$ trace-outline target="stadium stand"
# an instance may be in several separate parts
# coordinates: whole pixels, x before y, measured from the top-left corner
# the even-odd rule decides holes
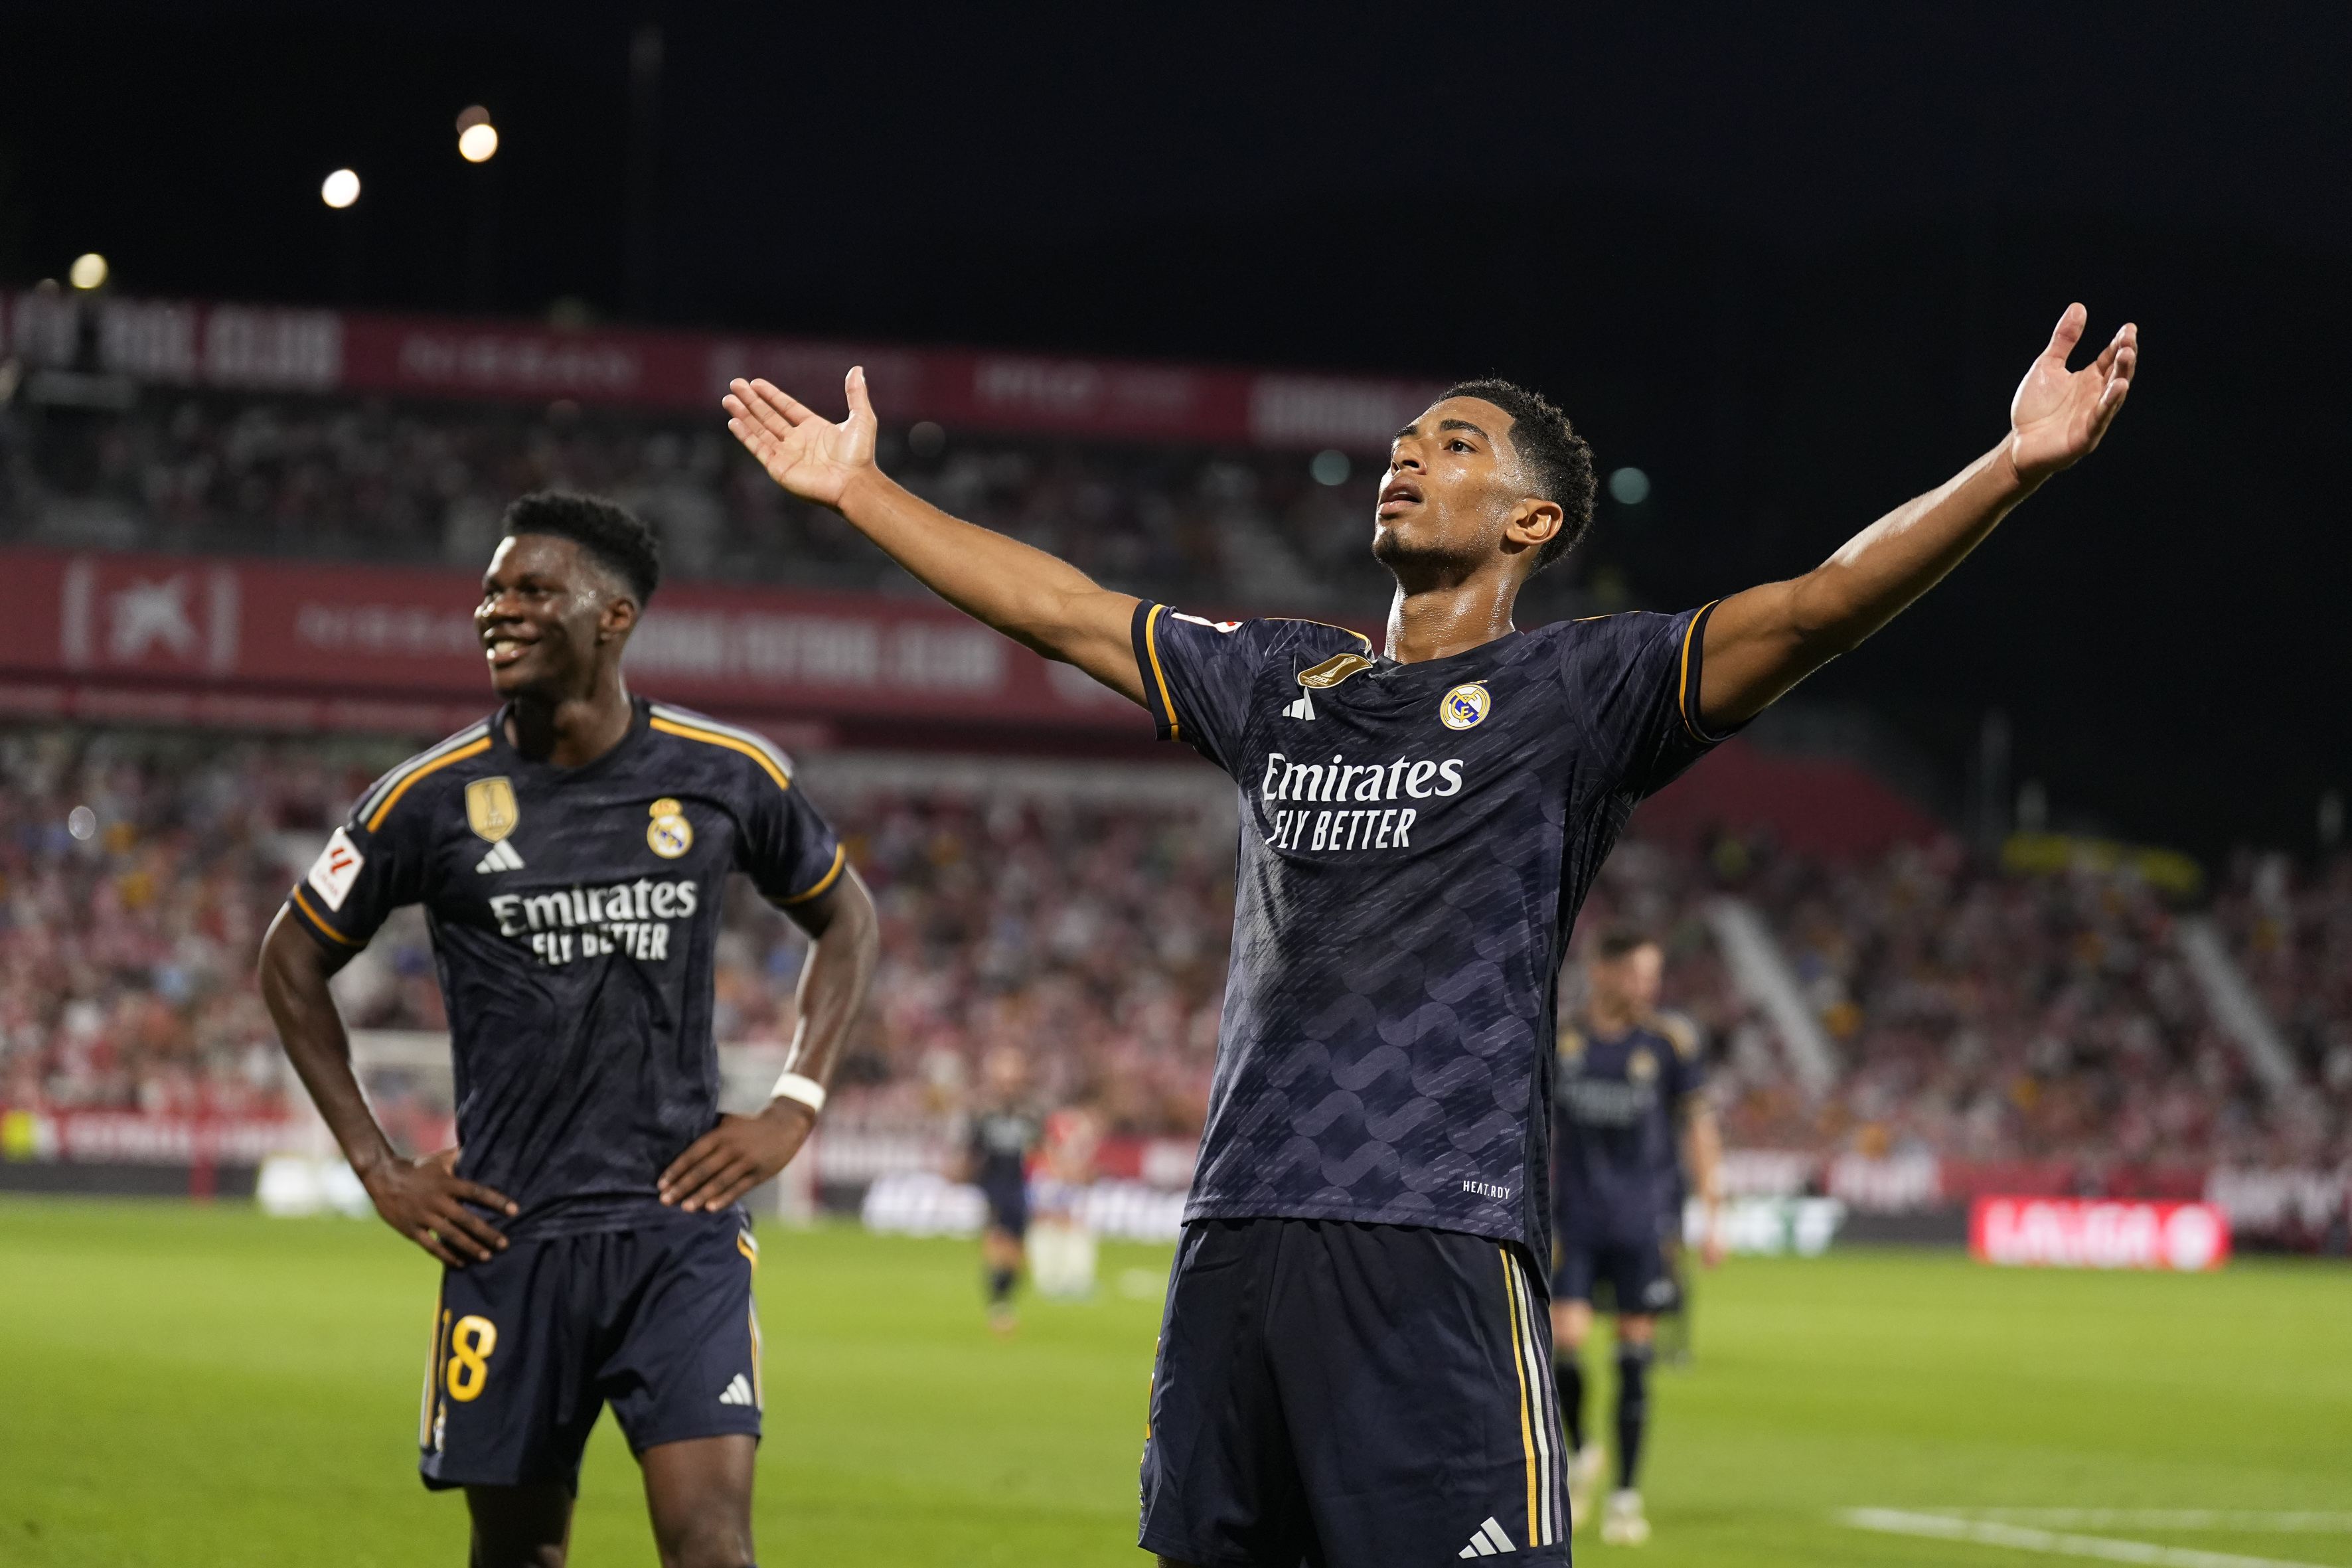
[[[772,583],[806,588],[898,591],[907,578],[832,512],[787,499],[708,417],[694,419],[569,405],[437,404],[184,393],[119,412],[0,406],[0,542],[70,547],[302,556],[478,569],[495,544],[504,501],[533,489],[573,489],[618,498],[655,523],[677,579]],[[982,436],[913,439],[899,425],[886,430],[884,458],[891,472],[946,509],[1064,556],[1110,585],[1240,609],[1356,610],[1383,601],[1389,583],[1366,549],[1369,489],[1320,483],[1304,455],[1232,448],[1125,446]],[[1584,608],[1570,569],[1542,584],[1544,619]]]
[[[1610,860],[1585,921],[1633,918],[1664,933],[1672,955],[1668,997],[1716,1041],[1727,1133],[1737,1146],[1884,1157],[1919,1152],[1980,1162],[2071,1161],[2085,1168],[2188,1161],[2262,1166],[2331,1164],[2344,1160],[2352,1064],[2343,963],[2352,925],[2352,858],[2296,874],[2275,860],[2247,865],[2216,908],[2266,1003],[2296,1038],[2306,1077],[2293,1098],[2264,1097],[2217,1026],[2168,939],[2174,910],[2128,875],[2019,876],[1979,868],[1948,839],[1851,862],[1776,852],[1760,835],[1685,847],[1635,836]],[[246,1115],[277,1104],[282,1077],[249,973],[259,932],[328,826],[397,746],[374,741],[219,742],[184,733],[17,726],[0,737],[0,1094],[10,1105]],[[884,914],[885,963],[867,1038],[848,1068],[844,1107],[883,1120],[943,1110],[981,1051],[1010,1040],[1036,1055],[1048,1093],[1095,1107],[1113,1131],[1144,1137],[1197,1131],[1213,1051],[1230,914],[1230,862],[1194,814],[1162,805],[919,791],[899,784],[827,799]],[[1732,981],[1710,931],[1706,903],[1729,892],[1761,909],[1839,1054],[1840,1077],[1818,1103],[1801,1094],[1758,1009]],[[748,1044],[787,1038],[800,939],[738,889],[718,980],[719,1033]],[[356,1027],[434,1030],[444,1022],[421,919],[399,919],[338,984]],[[76,805],[91,811],[87,839],[68,826]]]

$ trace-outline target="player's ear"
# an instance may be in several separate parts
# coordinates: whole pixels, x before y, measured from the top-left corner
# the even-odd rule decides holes
[[[1517,503],[1506,525],[1506,537],[1522,547],[1539,547],[1558,536],[1565,522],[1564,510],[1553,501],[1529,498]]]
[[[599,616],[599,640],[616,640],[625,638],[633,629],[640,616],[639,605],[633,595],[625,593],[614,595],[608,598]]]

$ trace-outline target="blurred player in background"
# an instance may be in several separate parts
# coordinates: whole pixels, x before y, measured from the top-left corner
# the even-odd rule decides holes
[[[1591,522],[1592,455],[1559,409],[1500,380],[1459,384],[1395,435],[1371,519],[1371,551],[1396,579],[1383,653],[1358,632],[1299,620],[1213,621],[1109,590],[1032,546],[948,516],[877,469],[876,417],[860,369],[846,377],[847,418],[834,424],[766,382],[731,384],[729,426],[792,495],[832,508],[950,604],[1145,706],[1160,737],[1190,742],[1241,786],[1234,933],[1208,1122],[1163,1320],[1143,1466],[1140,1544],[1171,1563],[1350,1567],[1516,1554],[1517,1563],[1564,1565],[1570,1560],[1541,1262],[1550,1245],[1548,1141],[1557,980],[1576,910],[1633,808],[1815,668],[1856,646],[1957,565],[2017,503],[2095,447],[2123,402],[2137,353],[2129,325],[2081,373],[2066,368],[2085,318],[2071,306],[2014,395],[2008,435],[1949,481],[1891,511],[1811,572],[1676,615],[1629,614],[1517,630],[1512,605],[1528,575],[1563,556]],[[1393,328],[1410,336],[1417,311],[1480,309],[1477,293],[1438,281],[1398,303]],[[1444,204],[1407,221],[1446,225]]]
[[[1618,1480],[1602,1521],[1602,1539],[1612,1544],[1639,1544],[1650,1534],[1636,1481],[1648,1416],[1647,1385],[1658,1313],[1673,1306],[1676,1292],[1663,1254],[1670,1226],[1680,1226],[1681,1144],[1708,1218],[1702,1256],[1710,1268],[1720,1260],[1717,1177],[1720,1135],[1705,1100],[1697,1028],[1686,1018],[1657,1009],[1663,970],[1662,948],[1639,930],[1617,925],[1599,934],[1586,964],[1587,996],[1580,1016],[1560,1022],[1554,1091],[1554,1213],[1558,1237],[1550,1310],[1558,1402],[1569,1440],[1568,1478],[1572,1522],[1580,1527],[1606,1460],[1602,1447],[1586,1437],[1581,1351],[1592,1325],[1595,1283],[1608,1281],[1616,1321]]]
[[[583,1445],[607,1402],[641,1465],[656,1544],[667,1568],[745,1568],[751,1563],[751,1500],[761,1405],[753,1242],[740,1198],[783,1168],[808,1136],[875,966],[877,925],[867,894],[780,753],[759,736],[627,693],[622,655],[660,575],[652,535],[625,510],[589,498],[537,494],[513,504],[474,616],[499,710],[395,769],[369,790],[272,924],[261,955],[261,986],[292,1063],[384,1220],[445,1265],[418,1436],[425,1485],[466,1489],[474,1568],[563,1563]],[[400,905],[425,906],[452,1037],[460,1146],[411,1160],[396,1153],[362,1098],[329,981]],[[712,1035],[714,966],[726,883],[737,870],[812,936],[791,1066],[758,1116],[719,1114],[720,1066]]]
[[[1028,1162],[1043,1136],[1044,1120],[1028,1096],[1026,1058],[1010,1046],[992,1049],[984,1059],[979,1103],[971,1115],[962,1179],[981,1187],[989,1213],[981,1243],[990,1327],[1003,1336],[1018,1327],[1013,1295],[1020,1275],[1030,1217]]]

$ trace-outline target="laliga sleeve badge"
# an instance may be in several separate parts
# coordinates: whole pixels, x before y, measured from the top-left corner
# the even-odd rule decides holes
[[[1458,731],[1470,729],[1480,723],[1488,713],[1493,700],[1484,684],[1475,682],[1457,686],[1446,693],[1441,703],[1439,718],[1446,727]]]
[[[693,831],[678,800],[673,797],[663,797],[654,802],[650,808],[651,821],[646,831],[647,845],[657,856],[674,860],[688,852],[693,843]]]

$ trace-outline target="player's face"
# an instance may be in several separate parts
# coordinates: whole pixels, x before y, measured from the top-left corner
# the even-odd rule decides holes
[[[1483,398],[1453,398],[1433,405],[1396,437],[1376,509],[1373,554],[1395,572],[1468,573],[1506,552],[1532,563],[1535,548],[1557,527],[1559,508],[1529,499],[1517,459],[1507,440],[1512,416]]]
[[[502,697],[531,696],[555,700],[586,692],[601,658],[617,651],[617,640],[633,622],[635,606],[627,598],[615,598],[610,575],[569,539],[540,534],[520,534],[503,539],[488,571],[475,618],[495,690]]]
[[[1652,1010],[1656,1005],[1662,990],[1663,953],[1655,944],[1644,944],[1616,959],[1596,963],[1591,970],[1596,1000],[1605,997],[1613,1002],[1619,1009],[1638,1014]]]

